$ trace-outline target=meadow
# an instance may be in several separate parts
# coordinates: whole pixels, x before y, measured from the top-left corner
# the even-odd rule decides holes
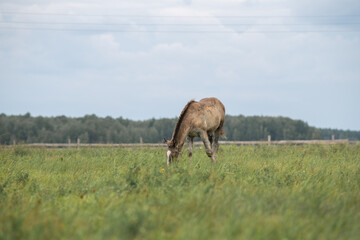
[[[182,159],[167,168],[164,148],[115,148],[111,147],[95,148],[34,148],[22,146],[0,148],[0,239],[303,239],[359,239],[360,233],[360,145],[336,144],[337,145],[220,146],[217,163],[211,163],[203,149],[195,148],[192,165],[188,163],[188,158],[184,152]]]

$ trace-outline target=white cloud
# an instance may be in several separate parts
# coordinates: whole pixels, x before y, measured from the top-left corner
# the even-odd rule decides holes
[[[349,5],[359,6],[355,1],[343,5],[335,1],[319,1],[311,7],[307,1],[205,1],[113,1],[102,2],[94,0],[90,2],[76,1],[43,1],[33,5],[23,1],[2,1],[0,7],[9,11],[55,13],[71,13],[75,15],[0,16],[20,21],[120,23],[132,23],[125,29],[138,30],[181,30],[202,31],[207,30],[228,31],[232,33],[140,33],[56,31],[1,31],[0,46],[0,102],[14,102],[1,105],[0,112],[11,113],[21,113],[29,111],[35,114],[55,115],[64,114],[79,115],[93,113],[142,119],[152,117],[175,117],[189,99],[216,95],[225,101],[230,114],[282,115],[302,119],[319,126],[360,129],[359,125],[354,119],[360,118],[360,113],[353,104],[360,101],[355,89],[359,89],[360,70],[357,65],[360,60],[360,38],[358,33],[284,33],[278,34],[248,33],[252,31],[285,30],[294,30],[296,26],[288,25],[271,27],[262,25],[232,26],[227,23],[268,24],[289,24],[289,18],[231,19],[216,17],[227,15],[273,16],[333,14],[332,9],[339,8],[339,13],[349,13]],[[147,26],[140,23],[153,24],[157,23],[188,24],[216,24],[209,26],[200,25],[194,26]],[[156,16],[210,16],[202,18],[145,18],[149,15]],[[63,27],[83,28],[87,25],[53,25],[44,27],[52,28]],[[311,22],[309,17],[291,21]],[[106,26],[111,29],[123,29],[123,26]],[[70,104],[70,99],[77,99],[79,104]],[[126,18],[125,15],[143,16],[136,18]],[[39,104],[44,98],[48,105]],[[89,26],[98,29],[103,25]],[[93,16],[97,14],[118,16]],[[349,116],[346,120],[341,115]]]

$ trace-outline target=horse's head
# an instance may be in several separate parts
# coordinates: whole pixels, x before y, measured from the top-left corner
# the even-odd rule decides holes
[[[179,152],[178,148],[176,147],[175,146],[172,141],[168,140],[165,138],[164,137],[164,142],[167,144],[168,148],[166,153],[167,159],[167,164],[170,165],[170,163],[178,158]]]

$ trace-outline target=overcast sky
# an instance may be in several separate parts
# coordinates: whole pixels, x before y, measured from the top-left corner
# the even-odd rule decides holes
[[[333,0],[262,0],[246,1],[224,0],[152,0],[69,1],[53,0],[31,1],[1,0],[0,5],[0,112],[10,115],[30,113],[34,116],[82,116],[86,114],[128,118],[136,120],[178,116],[187,101],[210,96],[218,97],[225,105],[228,115],[251,115],[284,116],[303,120],[315,127],[360,130],[360,0],[337,1]]]

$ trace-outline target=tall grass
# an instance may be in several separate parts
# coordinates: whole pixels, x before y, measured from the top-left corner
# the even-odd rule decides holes
[[[358,239],[360,233],[360,145],[309,145],[305,146],[221,146],[218,155],[218,161],[215,165],[208,159],[203,149],[195,148],[193,164],[189,164],[185,151],[183,158],[170,167],[166,167],[165,148],[96,148],[62,149],[29,148],[22,146],[0,149],[0,239]]]

